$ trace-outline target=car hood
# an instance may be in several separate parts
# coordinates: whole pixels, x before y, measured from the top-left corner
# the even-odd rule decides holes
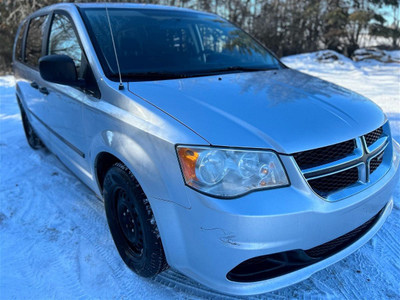
[[[183,79],[140,82],[129,82],[129,91],[169,114],[197,133],[212,145],[235,147],[266,148],[275,150],[281,153],[292,153],[339,143],[367,133],[381,126],[385,120],[385,115],[377,105],[360,95],[333,84],[291,69],[277,70],[231,74]]]

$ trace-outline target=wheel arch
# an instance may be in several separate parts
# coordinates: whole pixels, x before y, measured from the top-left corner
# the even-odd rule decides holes
[[[104,151],[99,153],[98,153],[95,159],[95,161],[94,168],[97,185],[101,193],[102,193],[104,185],[104,179],[108,171],[114,164],[119,162],[124,164],[125,165],[119,158],[108,152]]]
[[[172,171],[169,166],[175,166],[175,161],[176,157],[175,148],[171,148],[152,140],[150,136],[145,137],[143,144],[135,141],[132,137],[120,132],[107,130],[99,133],[92,141],[91,145],[91,149],[88,154],[91,172],[93,177],[93,182],[99,196],[102,196],[102,192],[104,175],[108,168],[114,163],[119,161],[125,165],[133,174],[147,196],[153,198],[174,203],[190,209],[190,204],[185,197],[171,197],[176,193],[184,192],[184,184],[178,186],[179,182],[174,181],[183,180],[180,172],[177,168]]]
[[[20,93],[21,94],[17,88],[16,90],[16,100],[18,105],[21,110],[23,110],[24,114],[25,112],[25,108],[21,99]]]
[[[122,133],[115,131],[104,131],[92,140],[92,150],[90,154],[92,158],[92,172],[101,196],[102,193],[104,176],[110,167],[116,162],[120,162],[126,166],[132,173],[142,188],[146,195],[161,198],[165,197],[167,190],[162,180],[156,179],[161,177],[157,168],[149,153],[150,149],[145,149],[128,136]]]

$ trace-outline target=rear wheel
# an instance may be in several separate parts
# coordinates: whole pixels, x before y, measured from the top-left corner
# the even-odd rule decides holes
[[[19,101],[18,102],[20,109],[23,126],[26,138],[29,145],[32,149],[37,150],[45,147],[43,143],[34,130],[30,123],[22,106]]]
[[[161,241],[150,205],[145,195],[137,181],[127,167],[120,163],[116,163],[110,168],[105,177],[103,192],[108,223],[113,239],[121,257],[128,267],[141,276],[146,277],[153,277],[168,267],[165,257]]]

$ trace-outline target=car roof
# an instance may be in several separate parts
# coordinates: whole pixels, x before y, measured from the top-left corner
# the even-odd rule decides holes
[[[180,7],[161,5],[140,3],[74,3],[77,7],[84,8],[105,8],[106,6],[109,8],[125,8],[146,9],[171,10],[185,11],[192,12],[200,12],[198,11],[186,8],[180,8]]]
[[[107,3],[103,2],[101,3],[59,3],[44,7],[31,14],[30,17],[43,13],[48,13],[51,11],[58,9],[67,9],[65,10],[76,8],[76,7],[81,8],[112,8],[141,9],[161,10],[170,11],[177,11],[195,13],[200,14],[215,15],[210,13],[191,9],[178,7],[161,5],[151,4],[126,3]]]

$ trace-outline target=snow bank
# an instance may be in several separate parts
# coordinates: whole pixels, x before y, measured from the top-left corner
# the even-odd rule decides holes
[[[15,81],[13,76],[3,76],[2,78],[1,76],[0,83],[0,88],[3,87],[3,88],[7,88],[14,87],[15,83]],[[2,92],[4,92],[3,90]]]
[[[339,71],[356,69],[366,65],[381,65],[381,63],[400,63],[400,51],[396,50],[392,51],[382,50],[375,48],[362,48],[355,51],[351,59],[337,52],[330,50],[323,50],[315,52],[294,55],[281,58],[283,62],[289,65],[294,65],[308,70],[314,67],[321,67],[321,63],[323,69],[334,70]],[[396,65],[394,66],[397,68],[400,66]]]
[[[334,51],[330,50],[324,50],[320,51],[295,55],[284,57],[281,59],[286,65],[291,66],[295,66],[294,68],[298,69],[311,71],[324,70],[324,72],[331,71],[339,72],[353,70],[357,69],[357,67],[353,61],[345,56]]]
[[[369,61],[373,60],[386,63],[391,63],[395,62],[400,63],[400,51],[396,50],[397,51],[391,51],[381,50],[377,48],[360,48],[362,49],[358,49],[353,53],[352,58],[355,61],[363,61],[367,60]]]

